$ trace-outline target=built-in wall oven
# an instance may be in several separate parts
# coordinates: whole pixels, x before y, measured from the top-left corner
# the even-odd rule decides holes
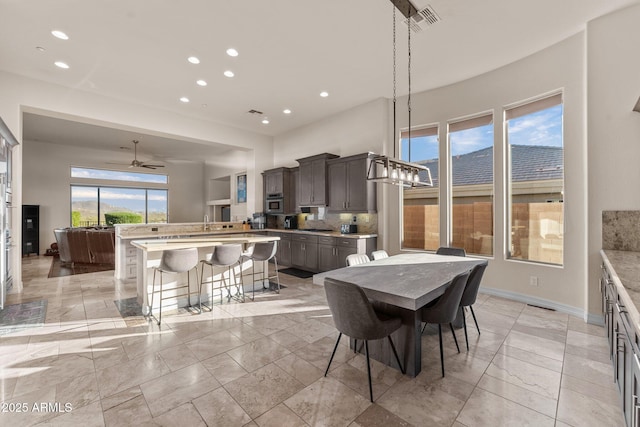
[[[275,193],[273,194],[267,194],[265,202],[265,213],[270,214],[280,214],[284,213],[284,205],[283,203],[284,199],[282,193]]]

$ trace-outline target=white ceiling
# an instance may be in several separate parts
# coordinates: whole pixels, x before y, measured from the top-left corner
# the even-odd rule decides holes
[[[392,3],[388,0],[246,0],[242,1],[174,0],[133,1],[129,0],[0,0],[3,23],[0,27],[0,70],[102,95],[273,136],[380,97],[392,97]],[[417,92],[454,83],[508,64],[579,32],[589,20],[639,1],[627,0],[411,0],[418,10],[430,4],[442,20],[421,33],[412,33],[412,92]],[[87,142],[85,126],[57,126],[57,141],[46,136],[51,120],[25,120],[23,137],[69,143],[126,145],[133,137],[129,132],[108,134],[104,140],[94,137]],[[407,94],[407,29],[398,23],[398,95]],[[174,144],[167,140],[162,151],[152,153],[158,158],[174,158],[178,153],[168,152]],[[262,125],[260,117],[246,113],[254,108],[268,115],[270,125]],[[58,40],[49,33],[56,28],[71,36],[67,41]],[[191,150],[196,157],[202,146],[190,144],[180,150],[183,154]],[[65,71],[52,65],[57,59],[67,62],[71,68]],[[241,55],[233,59],[224,53],[229,46],[237,49]],[[200,57],[201,63],[195,66],[186,61],[191,54]],[[230,68],[236,75],[231,80],[221,74]],[[208,81],[206,88],[196,85],[197,78]],[[186,105],[178,100],[185,95],[192,101]],[[318,96],[324,89],[331,94],[326,99]],[[288,107],[294,112],[287,116],[281,111]]]

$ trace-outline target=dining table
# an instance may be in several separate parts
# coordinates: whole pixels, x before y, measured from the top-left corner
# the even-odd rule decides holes
[[[314,275],[313,283],[323,285],[325,279],[329,278],[355,284],[361,287],[366,295],[373,303],[375,309],[392,316],[400,317],[403,326],[391,335],[408,376],[414,377],[420,373],[422,368],[422,333],[420,309],[442,295],[454,277],[461,273],[468,272],[478,265],[486,265],[489,261],[479,258],[451,256],[426,253],[403,253],[390,257]],[[396,362],[387,340],[377,340],[369,343],[369,353],[371,357],[390,366],[395,366]],[[351,338],[351,349],[356,345]]]

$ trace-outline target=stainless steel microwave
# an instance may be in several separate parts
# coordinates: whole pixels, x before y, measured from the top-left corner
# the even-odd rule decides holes
[[[269,214],[275,214],[284,213],[284,211],[283,198],[272,199],[270,198],[265,201],[265,212]]]

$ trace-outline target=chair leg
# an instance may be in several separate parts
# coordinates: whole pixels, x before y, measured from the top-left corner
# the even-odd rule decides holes
[[[252,265],[252,300],[255,300],[255,263],[254,259],[251,259]]]
[[[331,364],[334,357],[336,351],[338,347],[342,334],[343,333],[339,333],[336,343],[331,356],[327,367],[324,375],[326,378],[326,374],[327,376]]]
[[[159,315],[157,324],[160,325],[161,323],[162,310],[163,292],[163,275],[161,271],[160,276],[160,300]]]
[[[358,343],[357,339],[354,339],[354,354],[357,353],[357,341]]]
[[[153,274],[152,289],[150,301],[148,317],[150,321],[153,316],[153,311],[152,313],[153,308],[153,304],[155,292],[155,283],[156,271],[158,271],[154,269]]]
[[[465,307],[460,307],[460,309],[462,313],[462,317],[464,330],[465,336],[466,348],[467,352],[469,351],[469,347],[467,330],[466,319],[466,314],[464,308]]]
[[[460,350],[456,335],[453,327],[452,323],[449,323],[452,334],[458,351],[459,354],[460,352]]]
[[[480,332],[477,320],[472,306],[469,306],[470,309],[476,326],[479,336],[480,334]]]
[[[277,258],[275,256],[273,257],[274,261],[275,271],[276,275],[277,289],[276,293],[280,294],[280,284],[278,270]]]
[[[236,287],[238,291],[238,292],[241,296],[241,302],[245,302],[244,286],[244,282],[242,272],[242,263],[241,258],[238,262],[239,271],[240,275],[240,284],[238,287],[237,282],[238,279],[234,272],[234,279],[236,282]]]
[[[443,348],[441,324],[438,324],[438,328],[440,349],[440,355],[441,363],[442,377],[446,376],[445,375],[444,367]]]
[[[390,335],[387,337],[388,339],[394,354],[397,362],[402,373],[403,374],[405,374],[405,370],[402,365],[398,356],[397,352]]]
[[[424,323],[421,330],[421,335],[423,334],[425,329],[426,329],[427,323]]]
[[[367,365],[368,381],[370,396],[370,400],[373,404],[372,382],[371,377],[370,360],[369,357],[368,342],[369,341],[365,340],[365,349]]]

